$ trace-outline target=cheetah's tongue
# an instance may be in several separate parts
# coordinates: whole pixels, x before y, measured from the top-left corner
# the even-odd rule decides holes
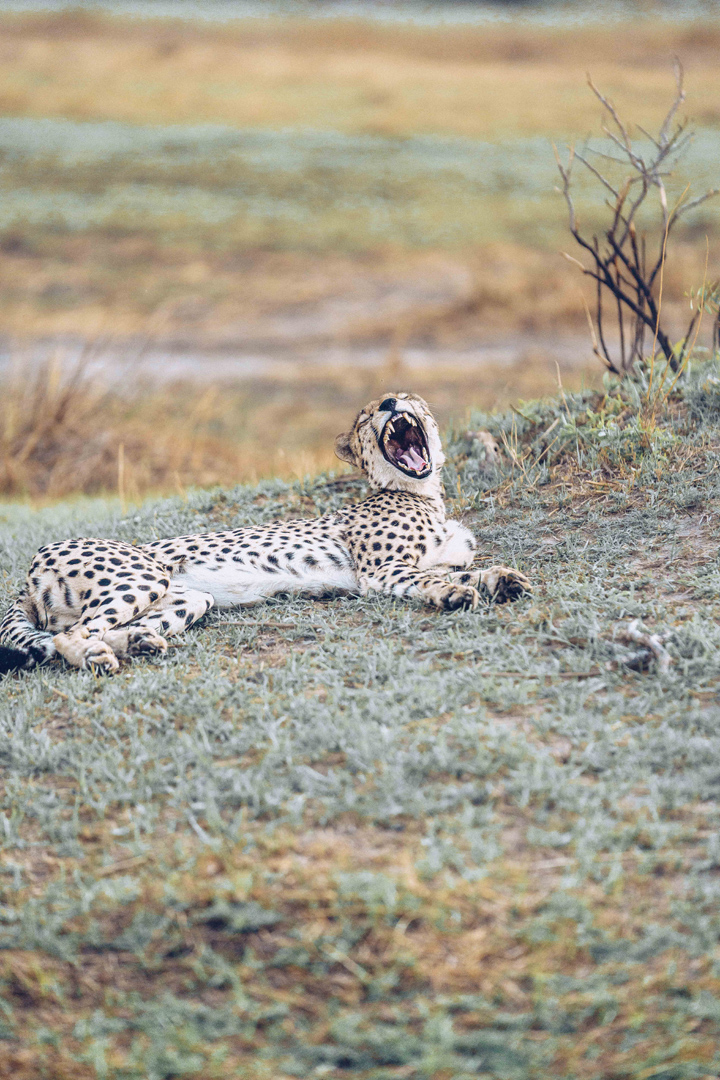
[[[418,453],[414,446],[410,446],[398,457],[398,461],[406,467],[418,472],[422,471],[427,467],[427,463]]]

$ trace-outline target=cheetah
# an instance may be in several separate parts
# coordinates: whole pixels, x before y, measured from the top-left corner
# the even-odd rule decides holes
[[[444,459],[438,427],[424,399],[412,394],[398,393],[370,402],[358,415],[350,431],[335,439],[336,456],[363,471],[372,492],[364,501],[316,519],[273,522],[265,525],[157,540],[140,546],[107,539],[73,539],[42,547],[31,564],[26,583],[0,625],[0,672],[30,667],[61,657],[71,666],[114,674],[125,657],[165,653],[168,639],[192,626],[212,607],[227,608],[252,604],[282,592],[310,595],[379,593],[398,598],[418,598],[436,609],[476,608],[482,594],[496,602],[514,599],[532,587],[522,572],[502,566],[470,570],[477,542],[467,527],[446,517],[441,476]]]

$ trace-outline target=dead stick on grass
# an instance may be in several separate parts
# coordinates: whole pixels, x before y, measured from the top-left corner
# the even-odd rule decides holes
[[[342,965],[348,971],[356,977],[362,983],[370,983],[372,979],[368,972],[351,957],[336,947],[330,947],[323,945],[317,942],[319,949],[329,958]]]
[[[660,851],[641,851],[629,849],[615,852],[589,852],[581,853],[573,857],[558,857],[531,864],[534,870],[542,870],[574,865],[585,859],[589,858],[595,863],[606,863],[625,858],[643,859],[654,856],[666,861],[671,858],[686,858],[693,853],[689,851],[668,850]],[[697,831],[694,835],[699,837],[702,833]],[[708,831],[707,835],[714,835]]]
[[[625,643],[635,643],[640,644],[649,649],[658,661],[658,671],[663,672],[668,671],[673,659],[664,647],[664,643],[672,636],[672,632],[668,631],[661,635],[644,633],[638,629],[639,620],[633,620],[628,627],[620,630],[616,635],[618,640]]]
[[[102,867],[95,871],[95,877],[100,878],[112,875],[112,874],[129,870],[139,867],[148,861],[149,855],[140,855],[142,856],[130,857],[113,864]]]
[[[295,630],[300,629],[297,624],[291,623],[281,623],[272,621],[250,620],[245,621],[239,620],[220,620],[210,625],[223,626],[255,627],[270,629],[291,629]],[[324,632],[322,628],[312,627],[303,628],[309,630],[315,633],[320,632]]]
[[[473,674],[483,677],[510,677],[524,679],[561,678],[590,678],[597,677],[603,674],[600,670],[585,672],[553,672],[537,673],[506,671],[477,671]]]
[[[41,679],[41,683],[46,686],[49,691],[58,695],[65,700],[69,700],[69,695],[55,687],[50,686],[48,683]]]

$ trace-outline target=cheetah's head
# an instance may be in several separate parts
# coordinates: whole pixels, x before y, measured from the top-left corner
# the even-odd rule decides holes
[[[336,437],[335,452],[340,459],[361,469],[366,475],[371,487],[377,489],[406,490],[425,495],[437,494],[440,490],[440,472],[444,459],[437,425],[426,402],[416,394],[398,393],[371,402],[360,412],[350,431]]]

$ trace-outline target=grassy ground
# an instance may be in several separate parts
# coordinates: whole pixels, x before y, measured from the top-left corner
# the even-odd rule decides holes
[[[507,607],[444,616],[384,599],[280,600],[254,609],[215,615],[158,663],[134,663],[113,681],[52,668],[7,680],[0,708],[0,754],[3,760],[0,1071],[18,1078],[168,1080],[172,1077],[344,1077],[425,1080],[580,1078],[683,1080],[717,1077],[720,1009],[720,923],[718,919],[718,593],[717,534],[720,401],[718,365],[696,363],[683,393],[646,389],[566,395],[472,423],[489,425],[504,447],[504,465],[490,474],[464,427],[450,433],[446,480],[453,507],[478,533],[484,559],[519,565],[537,584],[532,598]],[[181,531],[323,512],[363,493],[359,482],[324,477],[290,485],[276,482],[149,503],[129,512],[108,501],[61,505],[38,513],[7,507],[0,524],[7,600],[39,543],[73,534],[106,534],[140,541]],[[670,633],[668,671],[622,635],[635,618],[648,629]]]

